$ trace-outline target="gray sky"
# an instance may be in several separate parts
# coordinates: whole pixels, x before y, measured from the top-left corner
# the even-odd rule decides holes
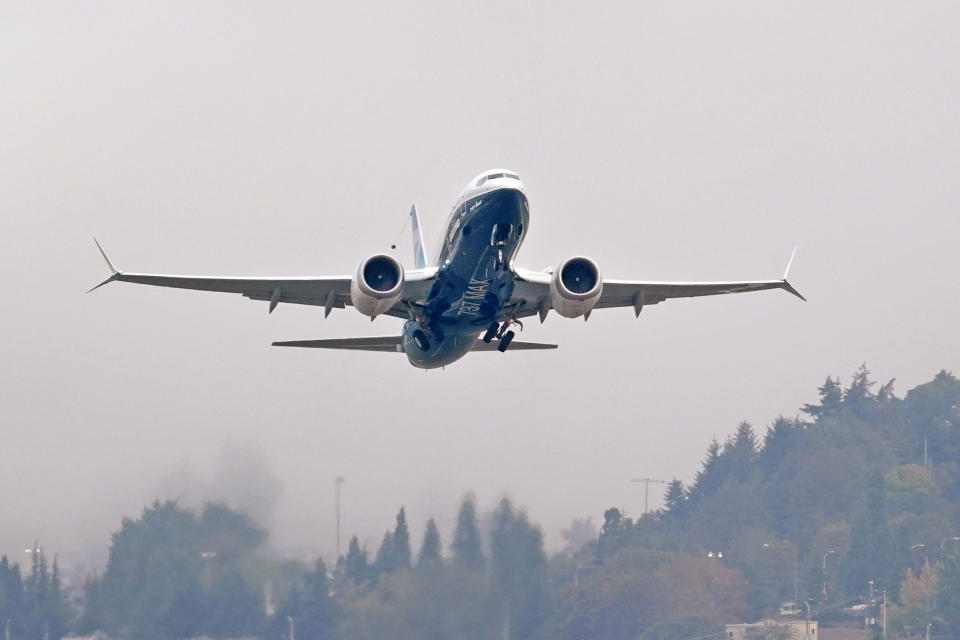
[[[900,394],[944,368],[960,369],[957,284],[960,8],[956,3],[847,2],[759,3],[438,3],[404,8],[395,3],[326,7],[319,3],[2,3],[0,9],[0,265],[4,271],[0,463],[0,551],[18,556],[35,539],[76,562],[102,562],[112,529],[154,497],[238,499],[248,484],[270,517],[274,546],[285,553],[333,553],[333,477],[344,475],[344,534],[355,531],[375,547],[399,505],[406,504],[417,541],[426,518],[436,516],[447,541],[457,501],[470,489],[485,508],[506,491],[544,527],[553,548],[568,521],[617,504],[638,515],[643,495],[631,476],[692,479],[710,436],[724,437],[746,418],[761,431],[781,412],[792,416],[828,374],[848,376],[864,360],[881,381],[896,376]],[[531,229],[517,263],[536,269],[585,253],[613,278],[708,279],[779,277],[795,242],[801,247],[790,277],[810,303],[776,292],[667,303],[647,308],[637,322],[629,309],[597,312],[587,324],[554,316],[527,325],[523,338],[561,343],[555,353],[476,354],[441,372],[417,371],[400,355],[272,349],[271,340],[397,333],[401,322],[338,310],[325,322],[321,310],[283,305],[270,317],[265,305],[234,296],[114,284],[88,296],[83,292],[108,274],[89,236],[96,233],[120,269],[222,275],[350,274],[361,259],[396,242],[410,204],[418,203],[431,248],[450,205],[471,176],[498,165],[519,171],[531,195]],[[403,232],[396,255],[410,265],[409,232]]]

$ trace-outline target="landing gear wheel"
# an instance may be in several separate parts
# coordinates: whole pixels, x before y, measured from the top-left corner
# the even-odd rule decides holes
[[[413,338],[418,348],[423,351],[427,351],[430,347],[430,343],[428,337],[424,331],[418,328],[413,334]]]
[[[515,335],[514,331],[507,331],[500,340],[498,344],[497,348],[501,353],[506,351]]]
[[[491,324],[483,335],[482,339],[484,343],[490,343],[495,336],[497,335],[499,327],[498,323],[495,322]]]

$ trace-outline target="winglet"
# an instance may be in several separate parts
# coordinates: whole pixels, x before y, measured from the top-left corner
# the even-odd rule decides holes
[[[86,292],[89,293],[117,279],[117,277],[121,275],[121,273],[113,264],[95,237],[92,237],[97,247],[108,266],[112,274],[106,279]]]
[[[807,301],[805,297],[796,290],[787,280],[790,268],[791,267],[797,252],[799,246],[795,246],[787,265],[782,280],[783,284],[782,288],[792,294],[804,301]]]
[[[789,271],[791,267],[795,257],[798,249],[798,245],[795,246],[792,253],[787,265],[782,279],[785,281],[787,280]]]
[[[422,231],[420,227],[419,215],[415,203],[411,208],[410,215],[412,223],[411,225],[413,245],[414,261],[414,269],[424,269],[427,264],[427,257],[425,249]]]
[[[119,270],[115,268],[115,267],[109,258],[100,244],[94,236],[93,239],[97,247],[112,273],[119,273]]]

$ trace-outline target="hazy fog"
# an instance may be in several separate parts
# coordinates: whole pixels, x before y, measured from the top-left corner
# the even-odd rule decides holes
[[[225,499],[261,515],[281,553],[334,553],[333,479],[343,475],[343,529],[375,545],[403,503],[418,544],[425,518],[436,516],[446,543],[459,497],[473,489],[483,510],[506,491],[546,529],[548,548],[561,547],[559,528],[614,504],[637,516],[643,495],[631,476],[691,479],[708,441],[747,419],[759,429],[811,399],[827,374],[847,376],[865,360],[879,380],[897,376],[900,393],[944,368],[960,369],[958,278],[960,9],[955,2],[637,3],[591,8],[588,3],[435,3],[403,8],[392,2],[343,8],[315,3],[0,3],[0,265],[3,269],[0,494],[0,552],[18,556],[35,539],[74,562],[102,563],[111,530],[154,498]],[[596,312],[587,324],[554,316],[527,324],[523,338],[561,343],[558,352],[474,354],[444,371],[419,372],[400,355],[272,349],[271,340],[397,333],[400,321],[337,310],[326,322],[320,309],[283,305],[269,316],[266,304],[232,296],[116,284],[84,294],[108,273],[89,236],[96,234],[120,269],[222,275],[350,274],[361,259],[398,241],[397,256],[411,264],[408,231],[398,236],[411,202],[419,205],[431,249],[449,207],[468,179],[495,165],[517,170],[530,190],[532,226],[517,263],[538,269],[579,253],[592,256],[609,277],[669,279],[778,278],[795,242],[801,246],[790,278],[811,302],[774,292],[665,303],[645,309],[638,322],[629,309]]]

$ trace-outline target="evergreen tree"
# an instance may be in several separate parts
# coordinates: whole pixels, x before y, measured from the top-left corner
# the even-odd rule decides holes
[[[672,518],[681,519],[685,517],[687,512],[687,498],[685,489],[681,480],[675,478],[668,484],[664,499],[666,514]]]
[[[764,478],[769,478],[780,466],[789,454],[800,450],[806,446],[804,424],[798,420],[790,420],[780,415],[774,422],[765,435],[763,445],[757,457],[757,465]]]
[[[754,472],[758,448],[756,437],[750,424],[744,421],[739,426],[733,438],[725,445],[722,456],[729,475],[733,477],[740,482],[747,480]]]
[[[546,557],[543,549],[541,531],[529,523],[525,514],[516,514],[509,499],[503,498],[494,515],[494,525],[491,535],[492,563],[495,582],[500,595],[504,614],[504,637],[534,640],[542,636],[547,610],[546,575]]]
[[[25,595],[19,564],[10,564],[5,555],[0,560],[0,625],[6,630],[8,623],[11,636],[20,636],[22,632],[23,610]]]
[[[713,438],[708,446],[706,458],[702,462],[701,470],[697,472],[693,483],[688,493],[688,498],[693,506],[710,496],[718,490],[725,480],[725,476],[721,459],[721,446],[717,439]]]
[[[474,503],[472,496],[466,496],[461,504],[458,515],[457,525],[452,546],[455,563],[474,569],[483,568],[485,561],[483,556]]]
[[[939,566],[936,599],[938,613],[944,620],[946,625],[951,633],[949,637],[960,637],[960,555],[949,553],[943,559]]]
[[[822,386],[818,389],[820,400],[818,405],[805,404],[801,410],[815,419],[817,419],[836,412],[841,408],[844,396],[844,392],[839,381],[828,376]]]
[[[874,477],[870,484],[867,503],[865,509],[853,522],[850,533],[850,544],[848,553],[842,565],[843,569],[842,576],[848,594],[859,594],[865,592],[869,581],[873,581],[877,588],[888,589],[892,594],[899,588],[900,568],[892,561],[897,555],[887,521],[884,486],[882,477]]]
[[[406,519],[404,507],[401,507],[396,517],[396,525],[392,536],[393,570],[406,569],[410,567],[411,563],[411,549],[409,531]]]
[[[102,583],[99,577],[95,574],[91,576],[87,575],[84,585],[83,609],[82,614],[76,624],[74,630],[78,635],[91,635],[95,632],[104,628],[104,617],[102,593]]]
[[[392,573],[396,567],[394,563],[395,558],[392,532],[388,530],[384,534],[381,544],[377,552],[374,563],[374,570],[377,577],[383,574]]]
[[[277,611],[272,620],[273,637],[285,637],[289,635],[290,621],[293,621],[295,637],[304,640],[325,640],[334,637],[334,631],[340,616],[340,609],[330,594],[330,586],[323,560],[317,560],[313,569],[304,576],[303,584],[294,588],[285,604]]]
[[[357,536],[355,534],[350,540],[345,561],[345,574],[347,579],[355,584],[359,584],[366,581],[369,577],[370,572],[368,564],[368,555],[366,549],[361,549]]]
[[[441,542],[439,533],[434,520],[431,517],[428,521],[420,551],[418,557],[418,566],[423,567],[432,565],[441,561]]]

